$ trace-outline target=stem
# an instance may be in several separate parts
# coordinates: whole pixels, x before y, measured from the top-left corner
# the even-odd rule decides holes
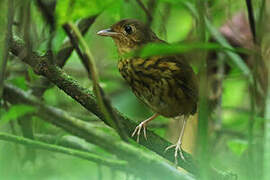
[[[246,4],[248,12],[248,15],[250,27],[253,37],[253,40],[256,45],[257,40],[256,35],[256,27],[254,17],[252,2],[251,0],[246,0]]]
[[[208,179],[209,175],[209,158],[210,160],[208,149],[208,120],[209,114],[208,101],[207,96],[208,98],[208,82],[206,64],[206,52],[200,52],[201,56],[199,72],[200,79],[199,84],[199,100],[198,121],[198,125],[197,142],[198,142],[197,146],[197,150],[196,154],[199,160],[200,176],[203,179]],[[206,30],[205,19],[206,5],[204,0],[198,0],[197,3],[197,10],[199,15],[198,22],[198,35],[202,43],[206,42],[206,35],[205,28]]]
[[[91,77],[89,77],[93,82],[93,91],[97,99],[98,106],[103,114],[104,114],[105,120],[115,129],[116,129],[119,134],[123,140],[128,141],[128,139],[124,131],[120,122],[119,121],[108,109],[111,109],[110,103],[106,102],[105,103],[104,93],[100,86],[99,85],[99,81],[98,72],[95,63],[94,57],[91,52],[87,44],[84,39],[79,30],[73,23],[69,22],[68,25],[74,32],[78,39],[80,43],[81,44],[86,56],[85,56],[88,62]]]
[[[72,45],[79,57],[79,58],[81,61],[88,74],[89,78],[91,77],[90,71],[89,68],[88,60],[84,55],[79,46],[79,43],[76,41],[78,41],[76,37],[75,36],[74,34],[73,36],[72,30],[68,24],[64,24],[63,27],[63,28],[68,36]]]

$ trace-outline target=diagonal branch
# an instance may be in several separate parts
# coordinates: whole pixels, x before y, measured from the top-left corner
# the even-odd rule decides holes
[[[74,48],[70,39],[63,44],[61,49],[58,52],[56,56],[56,64],[60,67],[62,68],[65,64],[67,60],[70,56],[73,51]],[[82,35],[85,35],[88,30],[95,21],[95,19],[98,17],[96,16],[91,16],[93,17],[85,18],[79,21],[78,26],[79,29]]]
[[[98,107],[96,100],[92,93],[88,90],[80,86],[74,79],[67,75],[64,71],[57,67],[48,63],[49,61],[46,56],[40,56],[33,52],[29,58],[23,55],[25,51],[25,48],[23,43],[16,41],[12,41],[11,49],[10,50],[15,56],[19,56],[20,59],[32,67],[36,73],[42,75],[46,77],[53,83],[70,96],[78,102],[85,108],[94,114],[106,123],[105,118]],[[168,150],[165,154],[164,152],[165,148],[172,144],[151,131],[147,130],[148,137],[147,141],[143,139],[140,142],[140,144],[155,152],[161,156],[174,163],[174,150]],[[178,165],[188,171],[194,174],[198,174],[198,171],[192,159],[190,154],[184,152],[184,155],[187,161],[178,161]],[[135,122],[125,117],[117,111],[115,109],[114,112],[124,126],[125,128],[126,134],[131,134],[136,126]]]
[[[54,60],[56,61],[55,63],[60,67],[62,68],[64,66],[74,49],[73,44],[72,46],[71,40],[67,40],[62,44],[61,48],[56,55]],[[88,30],[94,22],[97,16],[91,16],[93,17],[85,18],[79,21],[78,26],[79,29],[83,36],[84,35],[85,35]],[[33,94],[37,95],[38,96],[42,96],[42,95],[50,86],[50,84],[48,80],[44,78],[39,81],[36,86],[33,87]]]
[[[64,24],[63,27],[63,28],[68,36],[72,45],[79,57],[85,69],[86,69],[89,76],[90,72],[88,61],[87,61],[85,56],[81,50],[79,46],[79,43],[77,38],[72,31],[72,30],[68,24]]]
[[[246,0],[246,4],[248,13],[249,23],[251,31],[253,36],[253,40],[256,45],[257,38],[256,37],[256,25],[254,17],[252,2],[251,0]]]
[[[10,50],[14,55],[19,57],[22,61],[26,63],[32,67],[36,73],[42,75],[47,78],[53,83],[79,103],[86,109],[94,114],[106,123],[105,118],[98,107],[96,100],[92,92],[87,89],[80,86],[76,80],[69,76],[61,69],[55,66],[50,64],[47,56],[39,56],[34,51],[28,59],[23,56],[25,50],[23,43],[16,41],[12,41],[11,49]],[[151,150],[155,152],[166,159],[174,163],[174,150],[168,150],[165,154],[164,152],[165,148],[172,144],[156,134],[147,129],[148,139],[149,140],[141,139],[140,144]],[[183,152],[185,157],[186,161],[178,161],[178,165],[187,171],[195,175],[195,176],[199,176],[199,171],[195,163],[190,154]],[[125,127],[126,134],[131,134],[137,125],[134,121],[124,116],[119,112],[113,108],[113,112]],[[224,172],[217,171],[216,169],[211,169],[212,177],[219,179],[231,177],[231,174]],[[71,130],[72,133],[86,139],[92,136],[87,134],[80,130],[74,132]],[[62,123],[57,125],[63,127]],[[16,98],[20,97],[20,95],[17,95]],[[21,102],[28,102],[26,100]],[[65,125],[63,128],[66,129]],[[83,135],[80,136],[81,132]],[[135,136],[133,139],[136,140]]]
[[[155,179],[187,179],[192,180],[193,178],[187,174],[183,174],[177,170],[177,169],[170,165],[162,158],[153,153],[141,149],[133,146],[122,141],[119,138],[113,130],[108,128],[107,131],[110,131],[109,135],[103,131],[98,129],[90,124],[75,118],[71,116],[67,113],[53,107],[47,106],[43,104],[37,99],[33,96],[19,89],[9,85],[5,85],[4,94],[4,98],[13,104],[22,103],[26,103],[34,106],[39,108],[37,115],[46,121],[53,124],[78,137],[85,139],[86,141],[97,145],[109,152],[116,155],[120,159],[122,159],[129,162],[130,167],[135,167],[131,169],[134,173],[144,175],[149,173]]]
[[[74,24],[70,22],[66,26],[74,32],[74,38],[78,40],[78,43],[74,42],[73,44],[76,48],[77,53],[82,54],[82,52],[79,48],[79,44],[81,44],[84,55],[85,56],[80,56],[81,60],[86,62],[88,64],[89,74],[89,79],[92,79],[93,83],[93,92],[97,99],[97,101],[99,108],[103,114],[107,123],[117,131],[120,136],[123,140],[128,141],[128,138],[124,130],[124,128],[122,124],[113,112],[111,105],[107,98],[106,99],[105,94],[103,90],[99,85],[99,80],[98,71],[96,67],[94,58],[87,44],[78,29]]]

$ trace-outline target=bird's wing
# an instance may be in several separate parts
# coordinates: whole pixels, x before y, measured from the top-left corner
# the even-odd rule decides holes
[[[195,102],[199,101],[198,100],[198,82],[197,77],[190,65],[181,57],[179,56],[166,56],[164,57],[160,57],[159,63],[158,67],[162,70],[160,76],[163,77],[167,77],[172,78],[176,82],[176,86],[181,88],[185,94]]]
[[[153,56],[155,57],[150,57],[146,59],[140,58],[136,58],[131,60],[131,68],[134,73],[134,76],[139,76],[138,79],[140,79],[146,83],[151,83],[152,80],[157,81],[163,79],[167,79],[174,82],[173,87],[177,88],[181,88],[185,95],[196,102],[197,102],[198,98],[197,78],[190,65],[183,59],[178,56]]]

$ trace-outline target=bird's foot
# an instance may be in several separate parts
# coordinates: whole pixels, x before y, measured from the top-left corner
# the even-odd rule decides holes
[[[175,148],[175,154],[174,152],[175,161],[175,165],[179,164],[178,163],[178,152],[180,156],[183,161],[185,161],[185,156],[184,158],[183,152],[181,146],[182,142],[180,141],[178,141],[177,144],[172,145],[167,147],[165,150],[165,152],[172,148]]]
[[[143,128],[143,131],[145,139],[147,140],[146,131],[146,127],[148,123],[160,115],[156,113],[150,117],[142,122],[137,126],[132,134],[132,138],[136,133],[137,135],[137,142],[139,142],[140,133],[142,128]]]
[[[146,128],[148,121],[144,121],[140,123],[135,129],[132,134],[132,137],[136,136],[134,135],[137,134],[137,140],[135,141],[139,142],[139,140],[141,129],[143,129],[144,137],[147,141],[146,130]]]

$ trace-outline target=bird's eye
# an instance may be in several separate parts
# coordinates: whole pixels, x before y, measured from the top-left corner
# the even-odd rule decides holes
[[[131,34],[133,31],[132,27],[130,25],[126,25],[124,28],[124,29],[127,34]]]

